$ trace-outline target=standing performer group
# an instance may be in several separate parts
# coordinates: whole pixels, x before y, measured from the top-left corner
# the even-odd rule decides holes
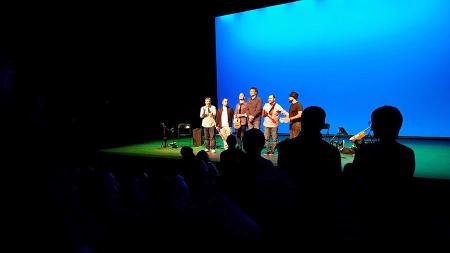
[[[246,103],[244,93],[239,93],[239,102],[236,104],[234,112],[233,108],[228,106],[228,98],[223,98],[221,107],[217,110],[214,105],[211,105],[211,98],[205,98],[205,106],[201,106],[200,117],[202,120],[202,126],[204,130],[205,142],[205,151],[210,151],[214,153],[216,148],[215,133],[216,128],[223,141],[225,150],[229,148],[226,140],[232,133],[232,127],[235,126],[238,147],[243,150],[243,137],[246,131],[253,128],[260,129],[261,119],[264,115],[264,122],[263,122],[266,147],[266,155],[273,155],[278,141],[278,130],[279,122],[289,123],[290,135],[291,139],[297,137],[301,128],[300,120],[302,113],[302,105],[298,101],[298,93],[294,91],[290,93],[289,97],[290,107],[289,112],[285,111],[281,106],[275,102],[275,95],[270,95],[266,104],[262,107],[262,100],[258,95],[258,89],[255,87],[250,87],[250,97]],[[285,115],[285,118],[279,118],[279,114]],[[270,142],[270,137],[272,137],[272,145]]]

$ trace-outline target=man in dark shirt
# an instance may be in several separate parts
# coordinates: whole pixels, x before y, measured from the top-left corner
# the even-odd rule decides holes
[[[301,126],[300,118],[302,114],[302,104],[297,101],[298,97],[298,93],[294,91],[290,93],[289,97],[289,101],[291,104],[289,111],[290,129],[290,139],[294,138],[298,136],[300,132]]]
[[[248,123],[248,129],[257,128],[255,129],[260,129],[261,118],[262,110],[262,100],[258,95],[258,91],[256,87],[251,87],[250,90],[250,97],[247,103],[248,113],[248,120],[247,125]]]
[[[408,205],[411,184],[415,169],[415,155],[412,149],[396,142],[402,125],[403,119],[401,112],[397,108],[390,106],[382,106],[373,111],[371,115],[371,127],[375,136],[380,142],[363,144],[357,149],[353,163],[347,164],[344,169],[344,175],[347,180],[357,191],[358,201],[363,208],[362,218],[368,227],[368,231],[375,233],[380,230],[389,227],[383,237],[392,239],[393,238],[397,239],[408,235],[409,231],[408,227],[411,220],[409,215],[411,215]]]
[[[374,133],[374,137],[379,138],[379,142],[362,145],[356,152],[353,164],[355,171],[363,177],[368,186],[373,190],[376,188],[385,189],[389,186],[396,187],[412,179],[415,169],[415,156],[413,150],[401,144],[396,141],[402,124],[403,119],[401,113],[397,108],[390,106],[383,106],[373,111],[371,117],[372,123],[371,127]],[[391,194],[392,189],[388,190]]]

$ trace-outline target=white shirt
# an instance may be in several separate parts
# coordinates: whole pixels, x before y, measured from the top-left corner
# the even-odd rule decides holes
[[[210,115],[208,115],[208,110],[207,106],[203,106],[201,107],[200,116],[203,120],[202,121],[202,127],[215,127],[216,124],[215,119],[216,113],[216,109],[214,105],[211,105],[209,108]]]
[[[226,107],[224,106],[222,111],[221,118],[222,127],[230,127],[228,121],[228,107]]]
[[[264,116],[264,121],[263,123],[264,127],[277,127],[278,125],[278,118],[280,113],[288,114],[279,104],[275,103],[274,109],[269,113],[272,107],[272,105],[268,103],[266,103],[263,108],[263,111],[270,115],[265,117]],[[276,122],[274,122],[271,120],[272,117]]]

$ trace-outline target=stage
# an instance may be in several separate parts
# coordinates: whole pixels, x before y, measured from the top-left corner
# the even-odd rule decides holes
[[[416,166],[415,177],[438,179],[450,179],[450,140],[435,140],[413,139],[400,139],[399,142],[413,149],[416,157]],[[169,159],[181,159],[180,150],[182,146],[189,146],[193,148],[195,154],[204,148],[203,146],[197,147],[193,146],[192,138],[174,139],[178,147],[171,147],[169,144],[166,148],[161,141],[151,141],[143,143],[106,149],[100,150],[100,153],[114,155],[143,157]],[[218,136],[216,137],[217,145],[216,153],[209,152],[209,156],[212,161],[220,162],[220,154],[223,150],[223,144],[221,138]],[[342,168],[346,164],[353,161],[353,155],[349,154],[341,154]],[[272,161],[274,165],[277,165],[277,153],[272,156],[262,156]],[[286,136],[280,136],[280,141],[288,137]],[[167,144],[173,143],[170,139]],[[264,154],[265,150],[261,153]]]

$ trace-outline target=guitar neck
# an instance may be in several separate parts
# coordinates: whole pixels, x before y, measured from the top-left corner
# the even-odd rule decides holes
[[[271,119],[273,123],[277,123],[278,122],[278,118],[274,118],[268,114],[267,113],[267,117]]]

